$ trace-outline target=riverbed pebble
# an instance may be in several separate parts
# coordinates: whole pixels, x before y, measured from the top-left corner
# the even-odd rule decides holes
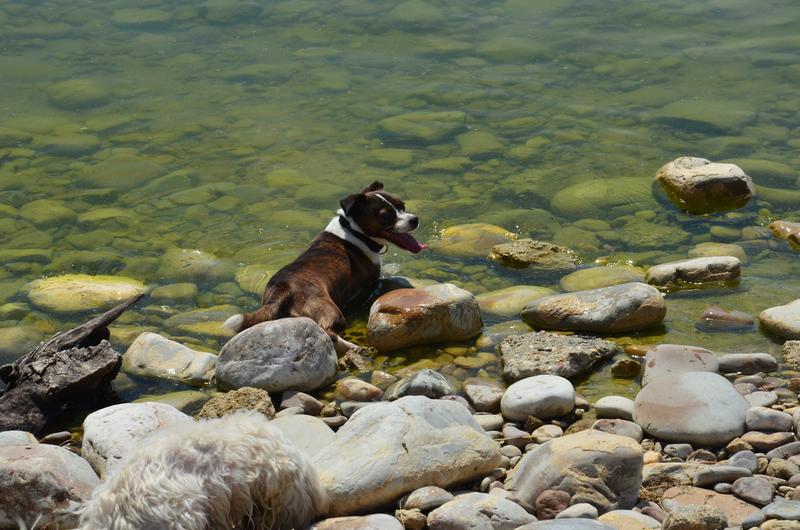
[[[386,389],[384,396],[385,400],[392,401],[404,396],[413,395],[425,396],[434,399],[453,394],[455,394],[446,378],[437,371],[426,368],[418,371],[394,383]]]
[[[478,377],[473,377],[464,380],[463,385],[464,392],[475,410],[479,412],[488,412],[492,413],[500,410],[500,403],[502,396],[506,389],[506,386],[500,382],[493,379]]]
[[[643,436],[643,431],[640,426],[633,422],[620,419],[599,419],[593,423],[591,428],[612,434],[629,437],[640,443]]]
[[[751,431],[791,431],[793,427],[792,416],[784,412],[761,406],[756,406],[748,409],[746,416],[746,428]]]
[[[739,278],[741,271],[741,264],[738,258],[727,256],[708,257],[696,258],[660,264],[652,267],[646,272],[646,280],[649,284],[666,287],[670,286],[679,287],[685,284],[692,286],[696,284],[731,281]]]
[[[482,493],[467,493],[459,496],[435,509],[428,515],[427,522],[429,530],[444,530],[482,528],[505,529],[511,530],[530,522],[536,521],[536,517],[528,513],[519,505],[500,496]]]

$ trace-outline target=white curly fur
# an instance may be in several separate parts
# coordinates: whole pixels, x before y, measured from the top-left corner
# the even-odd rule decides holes
[[[238,530],[286,530],[305,527],[318,515],[327,511],[327,494],[320,484],[317,472],[306,456],[288,443],[277,428],[273,427],[263,415],[253,412],[238,412],[225,417],[166,428],[149,437],[126,460],[125,464],[108,480],[96,488],[92,497],[82,509],[80,530],[218,530],[234,528]]]

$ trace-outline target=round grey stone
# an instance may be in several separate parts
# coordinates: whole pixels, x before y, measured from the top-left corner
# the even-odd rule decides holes
[[[575,401],[575,394],[573,386],[567,379],[552,375],[539,375],[520,380],[508,387],[501,400],[501,410],[504,417],[516,421],[524,421],[529,416],[534,416],[541,419],[546,419],[565,415],[573,409]]]

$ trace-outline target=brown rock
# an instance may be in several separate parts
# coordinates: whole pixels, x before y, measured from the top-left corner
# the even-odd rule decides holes
[[[740,525],[742,521],[752,514],[758,511],[758,508],[731,495],[717,493],[710,490],[689,486],[678,486],[669,489],[663,494],[662,503],[669,513],[672,506],[683,506],[702,505],[717,508],[724,513],[728,521],[729,526],[735,527]]]
[[[794,434],[790,432],[783,432],[765,433],[757,431],[750,431],[741,436],[741,439],[751,445],[757,451],[766,452],[794,441]]]
[[[378,400],[383,395],[383,391],[376,386],[356,378],[349,377],[339,380],[336,385],[336,397],[343,401],[358,401],[362,402]]]
[[[249,387],[242,387],[242,388],[224,393],[213,397],[203,405],[202,409],[197,415],[198,418],[217,418],[222,417],[238,410],[254,410],[263,414],[271,419],[274,418],[276,413],[269,394],[265,390]]]
[[[427,525],[427,516],[417,509],[399,509],[395,511],[395,516],[403,525],[406,530],[423,530]]]
[[[283,392],[280,407],[282,409],[286,409],[292,407],[301,407],[306,415],[316,416],[320,415],[324,406],[323,403],[312,396],[303,392],[297,391],[289,390]]]
[[[705,159],[692,157],[680,157],[660,168],[655,179],[661,184],[669,197],[678,208],[693,213],[708,213],[729,210],[744,206],[755,194],[755,189],[751,180],[739,167],[733,164],[713,163]]]
[[[547,520],[548,519],[554,519],[558,514],[569,506],[571,495],[565,491],[548,489],[539,494],[535,501],[536,513],[539,519]]]
[[[502,263],[507,266],[517,268],[526,268],[530,267],[539,269],[561,271],[573,271],[576,267],[577,259],[573,250],[551,243],[526,238],[496,245],[492,249],[488,258]]]

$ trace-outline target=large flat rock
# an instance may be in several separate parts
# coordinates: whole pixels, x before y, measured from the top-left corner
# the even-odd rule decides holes
[[[330,494],[332,511],[330,515],[340,515],[364,512],[395,501],[402,495],[423,486],[434,485],[445,488],[449,486],[482,477],[498,465],[501,458],[499,445],[487,435],[463,405],[454,401],[434,400],[419,396],[407,396],[392,402],[381,402],[370,404],[356,411],[345,425],[339,429],[331,443],[315,456],[314,460],[320,472],[320,478]]]

